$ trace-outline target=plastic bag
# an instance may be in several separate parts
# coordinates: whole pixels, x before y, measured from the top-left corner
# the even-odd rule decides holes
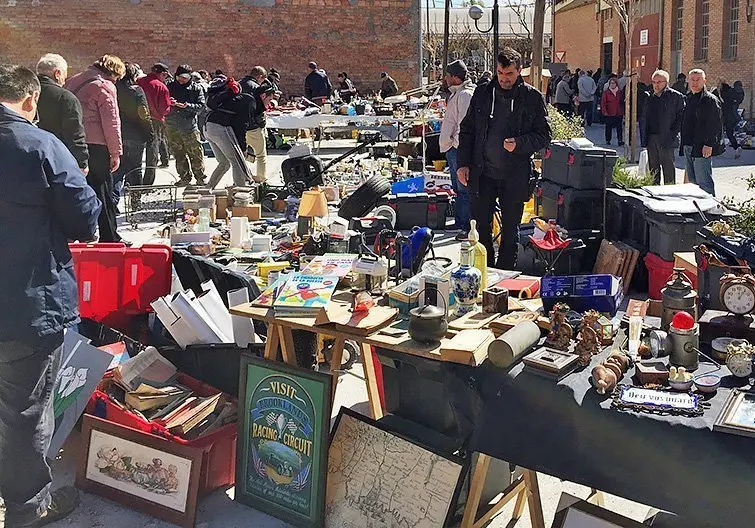
[[[642,176],[646,174],[648,170],[648,154],[647,149],[642,149],[640,152],[638,169],[637,176]]]

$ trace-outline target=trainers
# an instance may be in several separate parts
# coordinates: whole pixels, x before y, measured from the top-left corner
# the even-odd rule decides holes
[[[740,157],[742,153],[742,149],[743,148],[739,147],[735,150],[735,153],[734,158],[736,159],[740,158]]]
[[[174,183],[174,186],[179,187],[185,187],[191,184],[191,180],[181,179],[178,180],[178,181]]]
[[[19,528],[38,528],[63,519],[75,510],[79,503],[79,497],[78,490],[71,486],[66,486],[51,492],[52,498],[50,505],[40,517],[29,523],[16,525]]]
[[[455,236],[455,240],[458,241],[464,241],[468,240],[468,233],[463,231],[462,231]]]

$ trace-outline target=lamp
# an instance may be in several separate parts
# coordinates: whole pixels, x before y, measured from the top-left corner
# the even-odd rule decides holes
[[[320,217],[327,216],[329,212],[328,207],[327,200],[324,193],[317,186],[314,189],[303,192],[298,210],[299,222],[297,233],[299,236],[303,236],[311,232],[314,217]]]
[[[474,22],[475,27],[479,32],[484,33],[493,32],[493,62],[492,69],[495,73],[497,64],[497,57],[499,49],[499,0],[494,0],[492,15],[492,23],[490,28],[486,29],[480,29],[478,25],[478,21],[483,18],[484,13],[483,8],[477,5],[473,5],[469,8],[468,15]]]

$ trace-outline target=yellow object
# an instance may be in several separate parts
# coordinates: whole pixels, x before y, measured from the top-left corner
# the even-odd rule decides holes
[[[262,277],[266,279],[270,271],[282,271],[290,266],[290,262],[287,261],[283,262],[263,262],[258,264],[258,274]]]
[[[327,200],[324,193],[318,189],[305,191],[304,190],[298,211],[298,216],[311,217],[322,217],[328,215],[328,209]]]
[[[446,161],[444,160],[434,160],[433,163],[434,169],[439,172],[444,170],[446,166]]]
[[[487,251],[484,245],[479,242],[479,234],[476,228],[477,220],[470,220],[470,230],[468,236],[469,241],[472,247],[474,258],[473,264],[475,268],[479,269],[482,275],[481,279],[480,296],[487,287]]]
[[[535,207],[534,197],[529,199],[529,201],[525,203],[523,213],[521,220],[521,223],[529,223],[532,218],[536,216]]]

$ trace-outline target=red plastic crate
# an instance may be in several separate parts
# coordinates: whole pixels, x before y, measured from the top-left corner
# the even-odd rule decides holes
[[[170,293],[172,273],[172,252],[170,246],[147,244],[137,248],[130,248],[121,243],[100,243],[90,244],[74,243],[69,245],[73,258],[79,293],[79,309],[81,316],[98,321],[117,315],[136,315],[151,311],[150,303],[159,297]]]
[[[105,419],[116,424],[138,430],[162,439],[195,448],[203,452],[202,465],[200,477],[200,495],[208,493],[217,488],[235,484],[237,423],[225,425],[216,431],[195,440],[188,440],[172,434],[166,429],[158,424],[144,420],[135,414],[126,411],[114,403],[106,393],[98,389],[92,394],[86,408],[86,413]],[[220,391],[185,374],[179,372],[177,382],[189,388],[201,397],[215,395]],[[110,374],[107,374],[101,383],[100,388],[105,384],[110,382]],[[233,401],[237,400],[227,395],[225,396]]]
[[[658,300],[662,299],[661,291],[666,285],[673,274],[674,262],[664,260],[659,256],[653,253],[647,253],[644,259],[648,272],[648,295],[650,299]],[[692,285],[693,289],[697,290],[697,276],[685,272],[685,275]]]

